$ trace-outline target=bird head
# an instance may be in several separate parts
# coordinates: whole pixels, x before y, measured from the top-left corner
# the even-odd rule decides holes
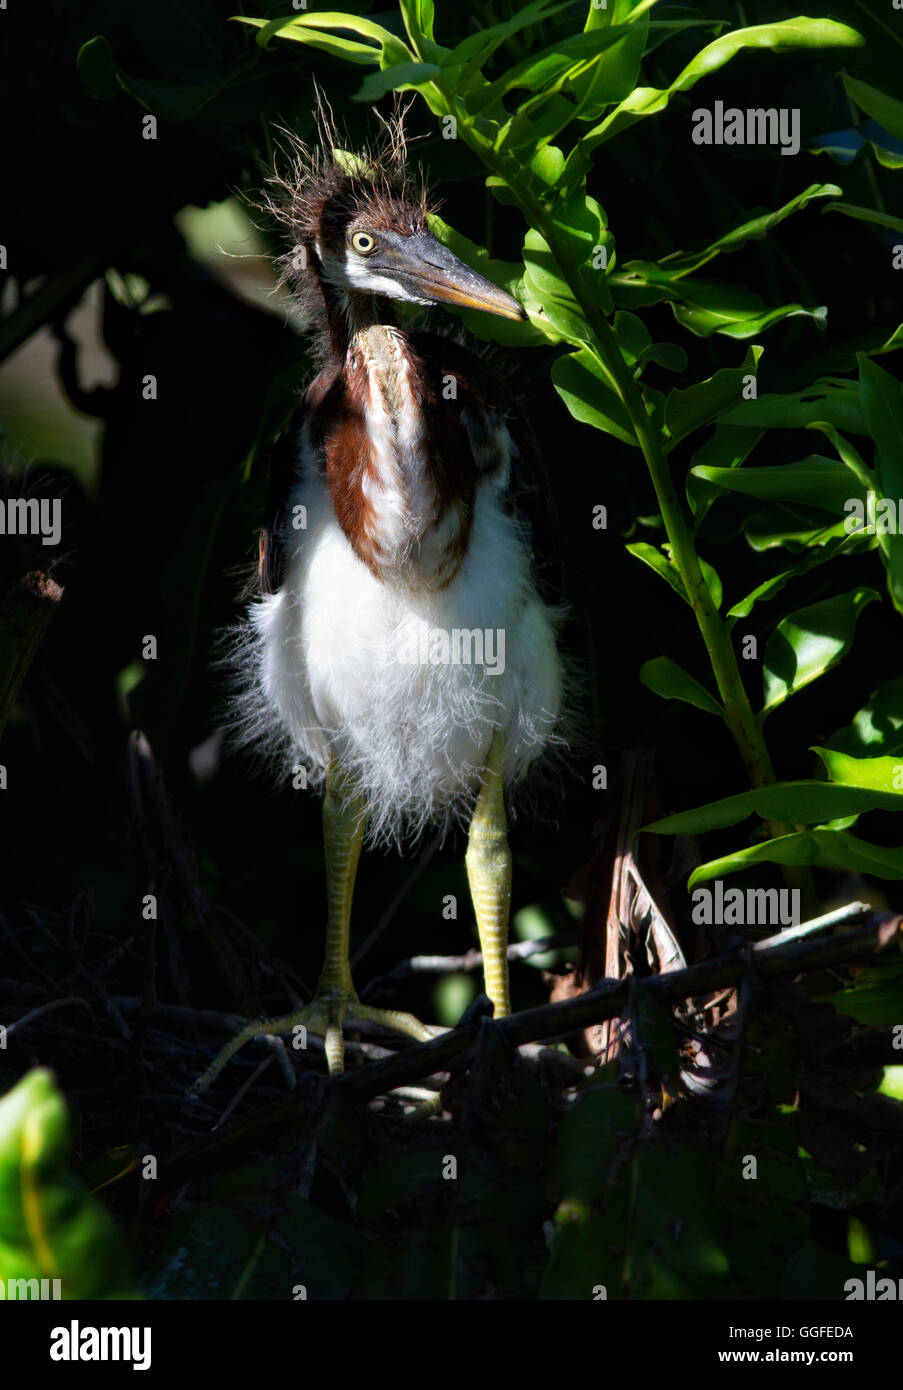
[[[386,138],[380,149],[353,156],[339,147],[334,129],[320,114],[320,147],[313,154],[307,146],[295,146],[293,166],[288,175],[275,180],[281,195],[267,204],[289,228],[293,248],[283,259],[283,279],[290,281],[310,309],[312,277],[326,302],[337,304],[346,318],[354,320],[377,298],[427,305],[454,304],[518,320],[527,317],[516,299],[470,268],[431,233],[427,222],[431,209],[425,189],[408,168],[401,118],[385,122]]]

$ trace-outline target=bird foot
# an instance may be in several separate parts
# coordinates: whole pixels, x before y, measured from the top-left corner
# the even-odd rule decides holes
[[[396,1032],[400,1032],[421,1041],[429,1041],[434,1035],[433,1031],[409,1013],[372,1007],[361,1003],[352,989],[328,988],[320,990],[310,1002],[297,1012],[276,1018],[256,1020],[248,1024],[227,1043],[207,1070],[193,1083],[189,1093],[196,1096],[208,1087],[235,1053],[247,1042],[258,1036],[292,1034],[294,1048],[306,1048],[308,1031],[323,1036],[329,1075],[340,1075],[344,1070],[344,1052],[343,1023],[354,1020],[369,1021]]]

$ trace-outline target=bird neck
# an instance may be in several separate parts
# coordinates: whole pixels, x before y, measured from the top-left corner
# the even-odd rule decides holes
[[[351,292],[334,287],[322,276],[319,280],[319,288],[322,295],[326,329],[325,337],[328,341],[329,355],[340,360],[345,358],[356,336],[370,328],[379,325],[394,327],[396,320],[386,301],[374,295]]]
[[[435,588],[447,584],[461,563],[470,517],[470,490],[451,487],[443,455],[448,446],[447,435],[436,435],[436,399],[427,368],[404,331],[371,315],[359,317],[340,365],[344,402],[336,431],[325,440],[326,470],[337,518],[359,557],[383,581],[393,585]]]

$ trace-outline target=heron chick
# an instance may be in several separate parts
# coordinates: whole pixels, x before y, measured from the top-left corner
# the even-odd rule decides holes
[[[300,1024],[324,1035],[330,1073],[343,1070],[343,1021],[370,1020],[422,1040],[433,1033],[409,1014],[363,1006],[355,994],[349,963],[349,932],[355,875],[363,840],[400,842],[434,823],[469,818],[466,866],[483,955],[486,989],[498,1017],[510,1011],[506,952],[511,880],[504,795],[556,739],[562,699],[562,669],[555,636],[559,611],[542,596],[522,500],[540,492],[530,468],[525,429],[499,380],[481,357],[447,337],[399,326],[390,302],[461,305],[518,321],[526,316],[518,301],[467,266],[430,233],[428,197],[409,172],[400,121],[388,122],[382,147],[353,158],[340,152],[330,122],[321,121],[319,150],[298,147],[290,174],[277,180],[268,204],[290,233],[281,268],[316,335],[322,364],[274,453],[266,519],[260,539],[259,590],[241,639],[244,672],[241,719],[249,735],[325,784],[323,814],[328,910],[325,963],[313,1001],[299,1013],[249,1024],[222,1052],[195,1087],[206,1087],[237,1048],[256,1034],[288,1032]]]

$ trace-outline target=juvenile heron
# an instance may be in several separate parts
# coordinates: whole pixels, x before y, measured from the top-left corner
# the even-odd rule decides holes
[[[484,360],[449,338],[398,326],[389,302],[463,305],[511,319],[526,318],[519,302],[465,265],[429,233],[427,194],[408,174],[401,122],[392,122],[382,149],[354,158],[336,150],[335,132],[325,123],[318,152],[303,148],[267,203],[288,229],[291,244],[282,269],[317,335],[322,364],[274,455],[266,520],[260,539],[259,589],[241,640],[245,678],[241,717],[249,733],[326,785],[323,812],[328,911],[325,963],[313,1001],[297,1014],[251,1023],[229,1044],[197,1084],[205,1087],[242,1043],[259,1033],[288,1032],[299,1024],[324,1035],[329,1070],[343,1070],[343,1021],[370,1020],[422,1040],[433,1033],[410,1014],[363,1006],[356,997],[348,959],[354,877],[364,839],[399,842],[431,823],[469,816],[466,867],[484,960],[485,986],[497,1016],[510,1012],[506,950],[511,878],[504,794],[556,738],[563,677],[556,642],[556,610],[541,597],[523,500],[541,497],[539,479],[530,472],[526,431]]]

